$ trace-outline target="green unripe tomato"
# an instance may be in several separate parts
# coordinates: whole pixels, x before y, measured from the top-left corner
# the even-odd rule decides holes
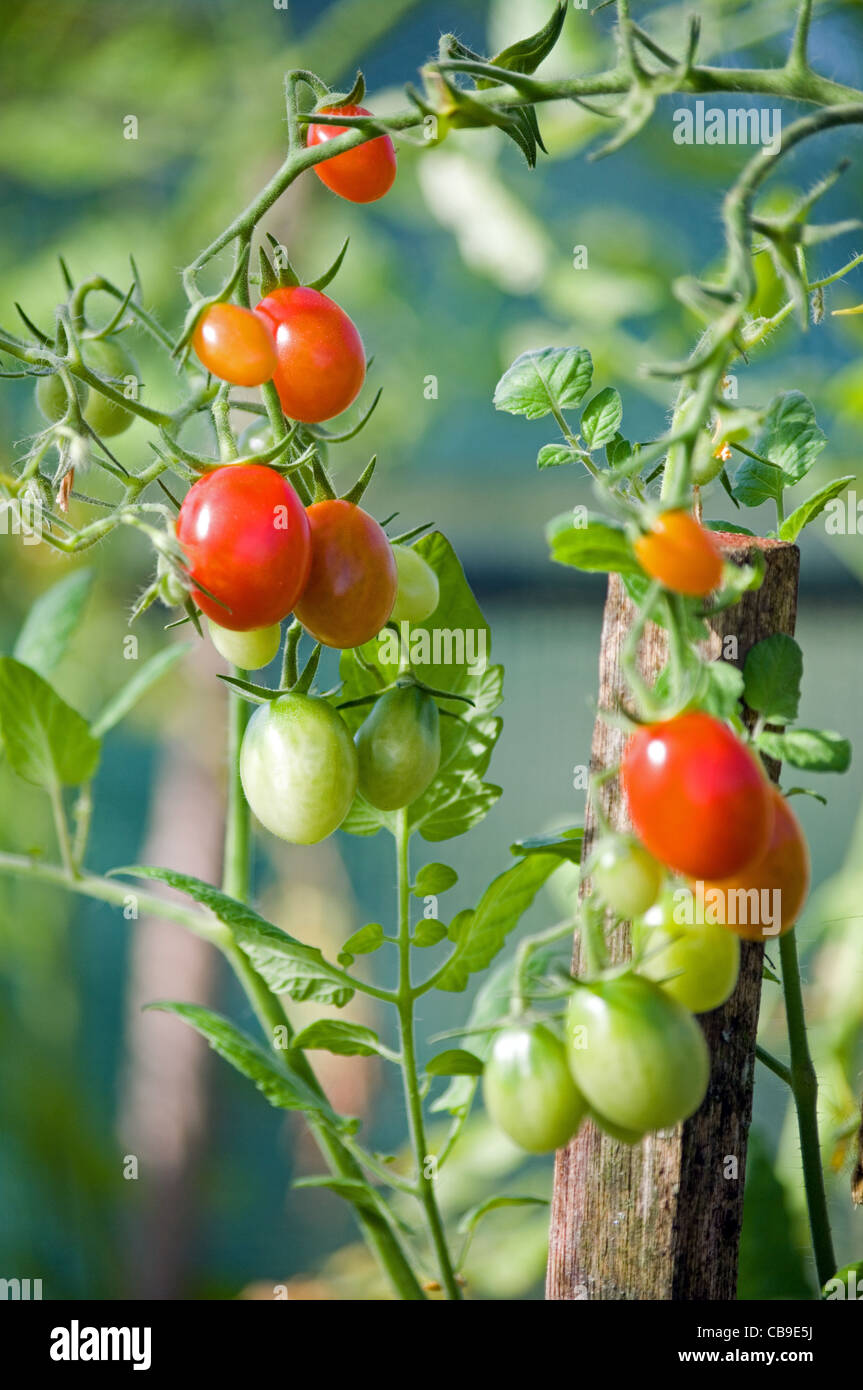
[[[281,625],[277,624],[267,627],[245,631],[234,631],[223,628],[208,619],[210,637],[217,651],[231,664],[243,670],[257,670],[269,664],[277,654],[281,640]]]
[[[640,974],[659,983],[664,991],[693,1013],[704,1013],[720,1006],[731,996],[737,983],[740,961],[740,939],[732,932],[720,925],[706,923],[680,924],[674,920],[672,896],[666,895],[646,912],[636,929],[639,952],[643,954],[637,969]]]
[[[709,1053],[702,1030],[692,1014],[651,981],[630,972],[610,979],[576,987],[571,997],[565,1026],[567,1057],[574,1080],[590,1106],[614,1125],[630,1131],[643,1133],[674,1126],[700,1108],[709,1082]]]
[[[355,737],[359,764],[359,789],[366,799],[381,810],[393,810],[407,806],[423,794],[437,773],[441,755],[439,713],[433,698],[413,685],[390,690],[378,699]]]
[[[629,919],[643,914],[655,901],[661,890],[665,877],[665,870],[641,844],[633,838],[620,836],[601,841],[595,851],[590,872],[594,888],[605,903],[622,918]]]
[[[257,819],[276,836],[295,844],[315,844],[336,830],[348,813],[356,791],[358,770],[356,749],[342,716],[323,700],[305,694],[289,693],[258,707],[248,725],[241,747],[240,772],[246,798]]]
[[[131,376],[137,377],[137,368],[135,362],[120,342],[114,339],[83,340],[82,355],[87,367],[98,375],[107,379],[112,387],[122,393],[124,387],[124,378]],[[99,436],[107,438],[118,435],[130,427],[134,420],[134,414],[92,388],[84,412],[84,419]]]
[[[535,1024],[507,1027],[497,1034],[483,1073],[483,1096],[487,1112],[494,1123],[522,1148],[532,1153],[546,1153],[565,1145],[577,1131],[586,1113],[586,1104],[570,1075],[563,1044],[545,1025]]]
[[[610,1137],[618,1141],[631,1146],[639,1143],[644,1136],[642,1132],[627,1129],[611,1122],[598,1112],[591,1109],[588,1113],[595,1125]]]
[[[59,375],[54,374],[38,378],[35,389],[35,399],[40,412],[47,420],[54,422],[61,419],[66,413],[68,405],[68,398],[65,386]],[[89,395],[89,388],[85,383],[73,378],[74,388],[79,404],[83,409]]]
[[[263,417],[257,417],[240,435],[238,439],[238,449],[240,458],[264,452],[272,447],[274,440],[272,427]]]
[[[396,599],[390,618],[390,622],[422,622],[432,614],[438,606],[440,594],[438,578],[431,566],[411,547],[394,543],[392,547],[398,573],[398,587]]]

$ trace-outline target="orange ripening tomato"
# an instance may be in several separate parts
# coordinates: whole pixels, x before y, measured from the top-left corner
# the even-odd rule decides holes
[[[312,561],[308,581],[294,611],[296,617],[313,637],[327,646],[342,649],[357,647],[375,637],[388,621],[395,601],[398,584],[398,573],[390,542],[380,525],[358,506],[345,500],[333,499],[316,503],[307,508],[311,539]]]
[[[711,533],[701,526],[689,512],[678,510],[664,513],[658,517],[650,532],[640,537],[634,544],[635,553],[642,567],[650,577],[661,582],[667,589],[686,596],[703,597],[716,589],[720,582],[723,562],[718,545]]]
[[[322,182],[332,191],[347,200],[357,203],[367,203],[383,197],[390,189],[396,176],[397,164],[393,142],[388,135],[382,135],[315,165],[315,170]],[[317,123],[308,126],[306,141],[308,147],[321,145],[345,133],[350,127]],[[366,108],[356,105],[321,107],[321,114],[353,117],[372,115]]]
[[[349,407],[358,395],[365,378],[365,353],[360,335],[351,319],[335,302],[320,292],[309,287],[276,288],[258,304],[254,311],[275,336],[277,363],[273,378],[284,412],[289,418],[305,423],[316,423],[331,419]]]
[[[661,863],[691,878],[713,880],[738,874],[766,852],[773,823],[773,790],[759,761],[726,724],[699,710],[640,728],[629,741],[622,760],[621,776],[633,825],[645,848]]]
[[[272,379],[277,364],[275,339],[265,323],[250,310],[232,303],[219,303],[213,305],[202,314],[195,328],[192,341],[197,356],[207,370],[220,379],[239,386],[259,386]]]
[[[725,895],[726,911],[723,925],[740,937],[754,941],[767,941],[790,930],[797,920],[805,903],[810,883],[810,858],[806,840],[798,820],[785,797],[774,787],[771,792],[775,815],[772,834],[766,853],[743,871],[725,879],[705,883],[705,896],[712,890],[721,890]],[[779,914],[779,931],[775,920],[765,920],[765,905],[772,919],[775,905]],[[779,895],[765,903],[762,897],[763,892]],[[729,915],[738,918],[735,922],[728,922]],[[750,896],[757,893],[757,902]],[[731,892],[737,895],[729,900]]]

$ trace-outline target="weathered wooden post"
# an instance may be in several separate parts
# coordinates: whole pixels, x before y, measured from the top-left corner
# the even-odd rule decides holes
[[[612,1140],[588,1122],[556,1161],[546,1296],[550,1299],[633,1300],[724,1300],[735,1299],[748,1132],[751,1119],[756,1037],[761,991],[763,945],[743,942],[740,979],[731,1000],[701,1019],[711,1052],[711,1079],[707,1097],[696,1115],[672,1131],[650,1135],[633,1148]],[[753,644],[774,633],[794,634],[800,556],[796,545],[723,534],[725,556],[737,564],[751,563],[756,548],[762,552],[766,565],[763,585],[712,619],[707,655],[724,657],[740,667]],[[619,659],[635,612],[618,575],[611,575],[605,607],[600,662],[600,709],[614,709],[626,692]],[[599,717],[594,728],[590,765],[597,771],[620,762],[626,733]],[[649,625],[638,654],[643,675],[652,682],[667,661],[667,636],[663,629]],[[603,787],[603,805],[610,825],[622,829],[629,825],[616,778]],[[610,948],[613,961],[625,960],[629,952],[629,928],[623,925],[611,933]],[[587,806],[585,853],[589,853],[595,830],[595,815]],[[574,970],[581,969],[579,943],[575,941]]]

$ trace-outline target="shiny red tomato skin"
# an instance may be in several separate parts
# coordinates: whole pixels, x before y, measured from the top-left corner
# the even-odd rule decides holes
[[[365,351],[358,331],[349,316],[331,298],[309,287],[276,288],[258,304],[254,311],[269,327],[275,338],[277,363],[273,378],[284,412],[289,418],[305,423],[319,423],[339,415],[356,399],[365,379]]]
[[[312,558],[310,574],[302,596],[295,608],[295,615],[310,634],[325,645],[340,649],[353,648],[373,639],[389,620],[397,592],[398,574],[392,548],[384,531],[372,517],[355,504],[338,498],[313,504],[307,510],[311,539]]]
[[[717,888],[727,895],[734,892],[745,894],[755,890],[760,894],[779,892],[780,923],[778,932],[772,922],[766,931],[760,920],[723,923],[729,931],[746,940],[766,941],[784,934],[794,926],[804,906],[809,890],[811,875],[809,850],[802,828],[788,801],[777,787],[771,787],[771,796],[775,814],[770,840],[765,854],[731,877],[705,884],[705,893]]]
[[[387,135],[383,135],[313,166],[317,175],[329,189],[347,200],[357,203],[368,203],[383,197],[391,188],[397,172],[397,161],[392,139]],[[306,146],[313,147],[325,143],[344,133],[350,127],[313,123],[307,129]],[[321,114],[352,116],[365,116],[373,114],[365,108],[357,105],[321,107]]]
[[[304,507],[290,483],[273,469],[257,464],[219,467],[198,480],[186,495],[177,520],[177,536],[188,561],[191,578],[216,597],[212,598],[195,587],[191,596],[205,614],[221,627],[241,632],[271,626],[291,612],[307,580],[311,561],[309,526]]]
[[[220,379],[237,385],[249,387],[258,386],[270,380],[275,372],[277,363],[275,343],[269,327],[249,309],[233,303],[217,303],[206,310],[197,323],[192,340],[196,355],[209,372]]]
[[[692,711],[665,722],[644,726],[632,737],[623,756],[621,773],[632,822],[646,848],[665,865],[694,879],[716,879],[734,875],[766,851],[774,820],[770,785],[758,760],[726,724],[703,712]]]

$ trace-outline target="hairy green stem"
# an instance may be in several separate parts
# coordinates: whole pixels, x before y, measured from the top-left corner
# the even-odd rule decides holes
[[[416,1060],[414,1014],[415,999],[411,979],[409,830],[406,809],[398,812],[396,834],[399,972],[398,1005],[402,1061],[401,1066],[408,1122],[417,1173],[417,1182],[429,1232],[437,1259],[442,1287],[450,1300],[461,1300],[461,1290],[456,1278],[434,1189],[435,1178],[429,1173],[429,1158]]]
[[[828,1211],[820,1147],[817,1108],[818,1082],[808,1043],[795,929],[780,937],[779,945],[791,1060],[790,1081],[795,1103],[802,1156],[804,1182],[814,1254],[819,1283],[822,1287],[837,1271]]]

